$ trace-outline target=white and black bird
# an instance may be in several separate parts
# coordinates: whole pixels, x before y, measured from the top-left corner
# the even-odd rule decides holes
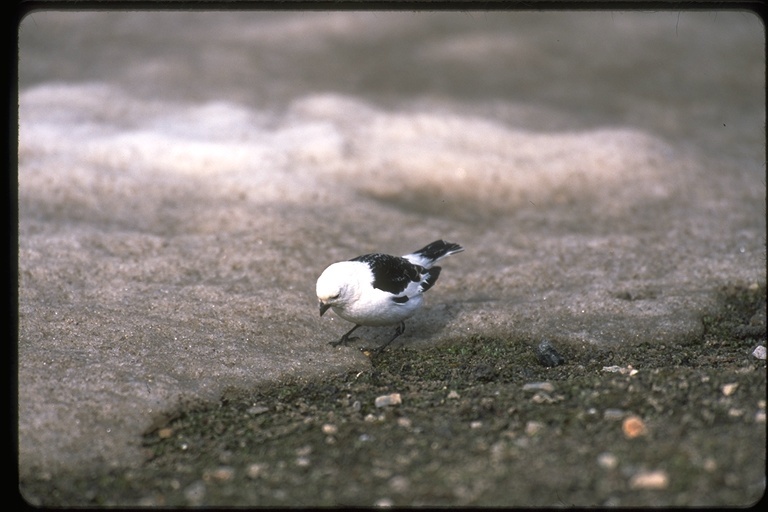
[[[465,250],[460,245],[438,240],[419,250],[401,257],[378,253],[362,255],[347,261],[335,263],[326,268],[317,280],[316,289],[321,317],[331,307],[338,316],[356,325],[337,341],[329,343],[334,346],[356,339],[349,336],[360,326],[384,326],[398,324],[394,334],[388,341],[375,350],[380,351],[405,331],[404,320],[412,316],[423,303],[422,294],[433,286],[440,275],[441,268],[433,265],[444,257]]]

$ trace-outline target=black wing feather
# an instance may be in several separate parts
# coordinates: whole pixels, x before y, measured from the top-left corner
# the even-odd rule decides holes
[[[374,279],[372,283],[372,287],[394,294],[398,294],[404,291],[410,283],[421,281],[421,275],[425,270],[422,266],[416,265],[401,257],[377,253],[359,256],[349,261],[358,261],[366,263],[370,266]]]
[[[449,254],[464,251],[463,247],[455,243],[446,242],[442,240],[437,240],[418,250],[413,253],[429,260],[435,261]]]
[[[422,292],[426,292],[428,290],[434,285],[437,280],[439,276],[441,271],[441,267],[435,266],[425,272],[426,278],[423,280],[420,288]]]

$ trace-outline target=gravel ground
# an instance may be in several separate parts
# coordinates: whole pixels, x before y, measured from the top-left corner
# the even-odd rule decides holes
[[[550,368],[541,364],[537,348],[541,340],[476,337],[458,344],[447,339],[438,347],[416,350],[398,346],[371,358],[371,369],[317,380],[283,381],[253,390],[230,389],[215,403],[181,403],[174,418],[146,433],[144,440],[146,461],[142,468],[94,474],[76,470],[52,477],[43,475],[20,482],[24,497],[33,505],[226,506],[417,506],[747,506],[762,498],[765,486],[765,448],[766,362],[758,353],[765,337],[766,290],[764,284],[723,287],[719,307],[703,317],[703,335],[616,347],[576,346],[550,339],[550,355],[559,354],[565,363]]]

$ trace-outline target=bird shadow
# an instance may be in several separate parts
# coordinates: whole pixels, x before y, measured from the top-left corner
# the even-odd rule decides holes
[[[432,345],[439,339],[451,334],[446,332],[447,327],[460,311],[460,303],[441,303],[430,306],[426,306],[420,310],[412,317],[405,320],[405,329],[402,335],[396,338],[386,349],[401,347]],[[352,339],[347,345],[363,350],[373,350],[385,344],[394,334],[397,325],[381,327],[374,327],[362,326],[355,331],[356,339]]]

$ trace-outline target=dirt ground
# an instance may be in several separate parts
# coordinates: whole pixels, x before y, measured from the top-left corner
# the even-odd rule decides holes
[[[144,436],[146,462],[141,468],[104,474],[73,471],[50,480],[44,478],[21,481],[22,494],[34,505],[251,506],[748,506],[762,498],[765,487],[765,446],[766,362],[752,354],[765,337],[766,287],[736,286],[722,289],[720,308],[702,318],[704,336],[608,348],[562,346],[550,339],[551,349],[560,354],[565,364],[547,368],[540,363],[536,348],[540,340],[477,338],[461,345],[446,343],[420,351],[397,346],[373,357],[370,371],[344,373],[331,379],[280,382],[250,391],[230,390],[215,404],[180,404],[177,416]],[[390,396],[390,404],[377,406],[377,397]]]

